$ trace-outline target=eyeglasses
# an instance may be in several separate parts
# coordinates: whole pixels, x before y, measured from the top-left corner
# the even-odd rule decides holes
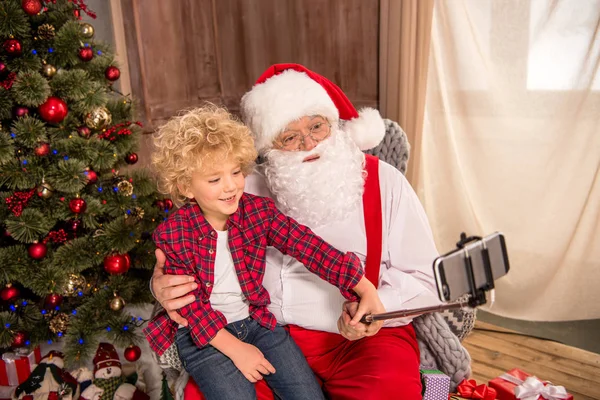
[[[280,136],[284,136],[275,142],[275,146],[286,151],[299,151],[302,145],[304,148],[306,137],[310,137],[314,142],[318,143],[329,137],[331,133],[331,126],[328,122],[320,121],[315,123],[314,123],[306,134],[299,132],[289,132],[287,135],[285,132]]]

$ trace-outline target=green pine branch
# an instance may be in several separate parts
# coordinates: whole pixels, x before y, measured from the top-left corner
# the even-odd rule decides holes
[[[50,87],[46,79],[39,72],[19,72],[12,88],[13,97],[16,103],[30,107],[37,107],[46,101],[50,94]]]

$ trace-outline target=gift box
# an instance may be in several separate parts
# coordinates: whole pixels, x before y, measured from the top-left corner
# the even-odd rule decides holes
[[[24,382],[29,376],[31,372],[41,360],[41,354],[39,346],[37,346],[32,350],[23,350],[15,352],[9,352],[2,354],[0,361],[0,386],[16,386]]]
[[[421,377],[423,388],[423,400],[447,400],[450,389],[450,377],[437,370],[421,370]]]
[[[513,369],[490,381],[488,385],[497,391],[497,400],[504,400],[530,399],[569,400],[573,400],[573,396],[567,392],[563,386],[555,386],[548,382],[544,382],[535,377],[528,374],[518,369]]]

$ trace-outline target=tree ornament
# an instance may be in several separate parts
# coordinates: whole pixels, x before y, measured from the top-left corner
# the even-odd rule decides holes
[[[86,208],[87,208],[87,204],[84,199],[80,198],[81,197],[77,197],[69,201],[69,207],[72,212],[78,214],[85,212]]]
[[[89,168],[86,172],[87,180],[88,180],[88,184],[92,184],[96,182],[97,182],[98,177],[96,172],[90,169]]]
[[[50,293],[50,294],[46,296],[44,303],[47,308],[54,308],[62,304],[63,298],[62,296],[56,293]]]
[[[55,67],[53,65],[49,64],[45,64],[44,66],[43,64],[42,71],[43,75],[49,78],[51,78],[55,75],[57,71]]]
[[[85,138],[89,138],[91,134],[91,129],[86,126],[81,126],[77,128],[78,135],[81,137]]]
[[[34,153],[38,156],[45,156],[49,154],[50,150],[50,145],[47,143],[41,143],[39,146],[34,149]]]
[[[76,234],[78,230],[81,226],[82,222],[80,219],[73,219],[68,221],[67,222],[67,229],[68,229]]]
[[[114,294],[113,298],[109,301],[109,307],[114,311],[120,311],[125,305],[125,303],[124,299],[115,293]]]
[[[93,37],[95,33],[94,27],[91,24],[87,23],[82,23],[81,26],[81,33],[84,38],[88,38],[88,39]]]
[[[6,76],[4,75],[8,75],[8,68],[6,64],[4,62],[0,61],[0,79],[2,79]]]
[[[80,49],[79,48],[78,55],[79,57],[82,61],[87,62],[93,59],[93,51],[91,47],[84,47]]]
[[[13,109],[13,115],[15,119],[23,117],[29,114],[29,108],[22,106],[15,106]]]
[[[64,120],[68,113],[68,108],[66,103],[61,99],[57,97],[49,97],[43,104],[38,107],[38,111],[43,120],[50,123],[57,124]]]
[[[112,122],[112,117],[110,113],[107,108],[103,107],[95,107],[91,112],[86,115],[85,119],[85,123],[87,127],[92,129],[101,130]]]
[[[54,333],[66,333],[69,323],[69,316],[64,313],[59,313],[50,319],[49,324],[49,329]]]
[[[165,200],[164,198],[165,209],[168,210],[172,210],[172,209],[174,205],[171,199],[167,198]]]
[[[74,17],[78,19],[82,18],[80,16],[80,10],[78,9],[74,9],[73,12]]]
[[[20,217],[24,208],[27,206],[31,198],[35,193],[35,189],[25,191],[17,192],[5,199],[8,208],[15,216]]]
[[[161,210],[161,211],[165,209],[165,205],[164,201],[160,200],[157,200],[155,203],[156,207]]]
[[[127,260],[125,256],[117,253],[106,256],[104,259],[104,268],[106,272],[112,275],[119,275],[123,274],[127,272],[129,268]]]
[[[27,335],[25,332],[19,331],[14,334],[12,344],[11,342],[11,347],[16,348],[20,347],[24,347],[27,340]]]
[[[105,75],[106,79],[112,82],[116,81],[120,76],[120,69],[114,66],[109,66],[105,71]]]
[[[125,218],[129,218],[131,217],[135,219],[140,220],[144,218],[145,212],[143,208],[139,207],[136,206],[131,209],[130,213],[126,213],[125,216]]]
[[[134,188],[132,184],[126,180],[122,180],[117,184],[117,188],[120,194],[124,196],[131,196],[133,193]]]
[[[138,155],[135,153],[128,153],[125,158],[126,163],[132,165],[138,162]]]
[[[86,281],[84,277],[78,274],[70,274],[67,282],[62,292],[65,296],[72,297],[77,296],[79,291],[83,291],[86,285]]]
[[[127,253],[126,252],[123,256],[125,259],[125,263],[127,270],[130,268],[131,264],[131,259],[129,254]]]
[[[38,195],[43,198],[46,199],[52,197],[54,190],[50,185],[43,180],[42,179],[42,183],[38,186]]]
[[[141,350],[138,346],[134,345],[129,345],[124,351],[124,358],[130,362],[134,362],[138,360],[140,358],[141,354]]]
[[[21,4],[22,8],[28,15],[33,16],[38,14],[42,9],[42,5],[41,0],[22,0]]]
[[[47,252],[47,248],[46,244],[42,243],[34,242],[33,244],[29,246],[28,251],[29,256],[34,259],[38,260],[42,259],[46,256]]]
[[[46,40],[50,40],[54,38],[56,33],[55,32],[55,27],[49,24],[43,24],[39,26],[37,30],[37,34],[40,39]]]
[[[7,302],[12,301],[17,298],[20,294],[20,291],[14,286],[10,283],[8,283],[0,292],[0,297],[2,300]]]
[[[20,41],[16,39],[12,38],[5,40],[3,46],[6,53],[11,56],[20,56],[22,53],[22,45]]]

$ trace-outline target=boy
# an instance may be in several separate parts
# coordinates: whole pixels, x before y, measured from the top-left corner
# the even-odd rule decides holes
[[[150,322],[145,332],[151,348],[160,355],[175,340],[184,366],[197,383],[207,399],[256,399],[252,383],[264,378],[281,399],[324,399],[322,392],[299,349],[267,309],[269,295],[262,284],[267,246],[274,246],[283,253],[294,257],[323,279],[337,286],[347,300],[356,300],[357,294],[361,299],[359,308],[353,319],[355,325],[364,314],[385,311],[374,286],[365,278],[358,259],[353,253],[341,253],[326,243],[309,229],[277,211],[272,200],[244,193],[245,176],[250,173],[257,154],[248,127],[235,120],[226,110],[209,105],[174,118],[161,128],[156,136],[153,163],[160,175],[162,191],[171,195],[177,204],[188,201],[156,229],[153,239],[167,257],[165,272],[173,274],[193,275],[197,284],[196,301],[180,310],[189,323],[189,327],[176,327],[164,312]]]

